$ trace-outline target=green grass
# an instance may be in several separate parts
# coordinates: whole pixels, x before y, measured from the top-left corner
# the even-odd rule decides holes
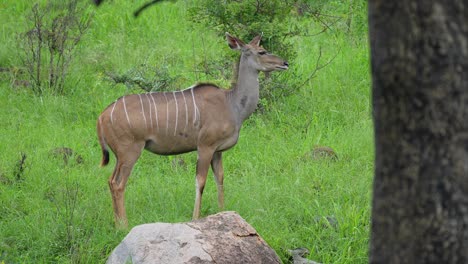
[[[146,11],[136,20],[130,13],[145,1],[107,1],[95,13],[94,23],[78,48],[67,83],[67,95],[34,97],[26,88],[13,85],[11,73],[0,73],[0,200],[0,263],[102,263],[127,232],[114,230],[111,202],[107,182],[116,161],[112,155],[110,166],[99,168],[101,154],[95,131],[96,118],[105,107],[123,94],[142,91],[126,89],[123,85],[113,86],[103,78],[106,71],[124,72],[139,64],[167,66],[171,74],[182,75],[177,84],[181,89],[210,78],[198,72],[197,65],[206,59],[214,59],[222,53],[232,52],[224,42],[207,29],[192,27],[186,18],[189,1],[156,5]],[[367,263],[371,190],[373,167],[373,137],[369,98],[370,84],[366,35],[349,37],[334,31],[313,37],[296,38],[296,46],[299,57],[291,63],[291,70],[279,74],[287,80],[295,78],[304,83],[295,93],[271,103],[268,112],[255,114],[245,122],[237,146],[224,153],[226,210],[235,210],[252,225],[286,262],[286,249],[305,246],[311,250],[311,259],[324,263]],[[159,156],[145,152],[137,163],[127,185],[126,204],[130,227],[149,222],[177,222],[190,221],[193,209],[196,153],[183,154],[187,167],[173,167],[171,161],[174,157]],[[15,36],[24,25],[25,15],[32,4],[20,1],[7,1],[0,9],[3,25],[0,44],[0,67],[20,67]],[[211,172],[203,198],[202,215],[217,213],[216,189]],[[316,145],[332,147],[340,158],[336,161],[325,159],[314,160],[303,157]],[[71,162],[67,165],[51,154],[51,150],[62,146],[69,147],[83,157],[84,163]],[[332,63],[320,70],[314,78],[306,82],[315,64],[321,46],[323,64],[338,52]],[[18,171],[22,152],[27,156],[22,171]],[[337,226],[327,225],[326,217],[336,219]]]

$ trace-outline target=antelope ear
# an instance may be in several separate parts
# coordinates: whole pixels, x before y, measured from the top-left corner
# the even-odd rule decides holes
[[[246,44],[239,39],[230,35],[230,34],[226,32],[226,39],[228,44],[231,49],[236,50],[241,50],[244,46]]]
[[[260,46],[260,42],[263,35],[263,33],[260,35],[258,35],[252,39],[249,43],[251,45]]]

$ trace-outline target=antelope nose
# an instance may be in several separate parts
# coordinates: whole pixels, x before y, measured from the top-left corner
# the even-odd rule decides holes
[[[289,67],[289,63],[286,61],[282,64],[285,66]]]

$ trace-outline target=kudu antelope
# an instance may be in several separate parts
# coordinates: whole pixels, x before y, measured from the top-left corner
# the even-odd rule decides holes
[[[198,84],[185,90],[170,92],[156,92],[123,96],[105,109],[98,119],[97,126],[97,131],[103,154],[101,165],[106,166],[109,161],[109,154],[108,147],[113,151],[117,159],[115,168],[108,182],[112,196],[112,200],[116,224],[119,227],[127,227],[127,221],[124,203],[124,197],[125,185],[135,163],[144,149],[160,155],[168,155],[179,154],[194,151],[198,151],[198,156],[196,168],[196,192],[193,219],[197,219],[200,215],[202,196],[210,163],[214,174],[218,192],[218,205],[221,210],[224,206],[222,152],[234,146],[237,142],[242,122],[252,114],[256,108],[259,98],[259,83],[258,79],[259,71],[267,72],[288,69],[288,63],[277,56],[270,54],[260,46],[261,36],[255,37],[250,43],[246,44],[237,38],[226,33],[227,42],[230,48],[241,52],[240,60],[237,71],[237,79],[231,90],[221,89],[212,84]]]

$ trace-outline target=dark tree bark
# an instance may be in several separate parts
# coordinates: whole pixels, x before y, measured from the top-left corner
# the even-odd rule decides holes
[[[370,0],[369,5],[369,22],[373,92],[373,114],[375,129],[375,178],[373,190],[370,263],[468,263],[468,2],[461,0],[443,0],[425,1],[408,0],[402,1]]]

